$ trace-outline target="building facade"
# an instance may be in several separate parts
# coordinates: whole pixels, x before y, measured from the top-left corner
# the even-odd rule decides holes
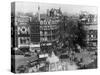
[[[17,38],[15,43],[17,43],[17,47],[21,50],[24,51],[24,52],[29,50],[30,40],[30,24],[29,26],[30,18],[27,16],[16,16],[15,19],[15,27],[16,35],[15,33],[16,38]]]
[[[50,9],[52,10],[47,10],[47,15],[44,17],[40,17],[40,41],[41,49],[46,50],[47,49],[48,51],[48,48],[53,46],[53,43],[57,43],[55,42],[59,41],[59,36],[60,38],[59,31],[60,33],[59,29],[60,25],[59,26],[60,18],[59,17],[61,16],[61,12],[60,9]]]
[[[60,28],[60,18],[62,15],[60,8],[58,9],[54,9],[52,8],[51,10],[47,10],[47,14],[45,14],[45,17],[42,17],[40,13],[39,15],[39,11],[37,16],[38,17],[34,18],[27,16],[21,15],[15,16],[15,34],[16,40],[15,38],[16,47],[21,50],[25,52],[30,51],[34,52],[34,48],[35,49],[34,47],[36,46],[36,48],[40,49],[44,51],[49,49],[51,47],[56,43],[59,42],[60,34],[59,36]],[[33,17],[35,17],[34,15]]]
[[[39,21],[34,21],[36,22],[30,22],[30,51],[33,52],[36,50],[40,50],[40,25]]]
[[[93,14],[85,13],[81,13],[80,20],[81,18],[81,23],[83,24],[85,29],[86,29],[87,33],[87,37],[86,38],[87,44],[89,48],[89,50],[97,50],[97,38],[98,40],[97,35],[97,15]]]

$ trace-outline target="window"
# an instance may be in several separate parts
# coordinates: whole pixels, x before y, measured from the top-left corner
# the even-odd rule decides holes
[[[43,35],[43,33],[44,32],[40,31],[40,35]]]
[[[21,26],[23,27],[18,27],[18,34],[29,34],[29,27]]]
[[[18,40],[18,44],[20,45],[25,44],[29,44],[30,38],[28,37],[19,37]]]

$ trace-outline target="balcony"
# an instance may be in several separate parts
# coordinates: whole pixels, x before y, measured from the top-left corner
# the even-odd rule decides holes
[[[60,36],[54,36],[56,37],[52,36],[48,36],[50,37],[40,37],[40,41],[43,42],[53,42],[58,40]]]
[[[40,31],[40,36],[54,36],[59,34],[59,31],[58,30],[54,30],[52,31]]]
[[[40,26],[40,30],[51,30],[58,29],[60,27],[57,25],[50,25],[48,26]]]

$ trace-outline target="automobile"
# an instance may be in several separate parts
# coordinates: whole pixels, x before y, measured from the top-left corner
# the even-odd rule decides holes
[[[30,57],[31,55],[31,53],[27,52],[23,55],[26,57]]]
[[[31,67],[38,65],[40,67],[41,67],[45,65],[45,59],[41,58],[36,58],[36,59],[28,61],[27,60],[27,64],[30,68]]]
[[[23,73],[27,72],[27,66],[25,65],[21,65],[17,67],[17,72],[19,73]]]
[[[70,57],[66,54],[63,54],[58,57],[61,59],[65,59]]]
[[[15,53],[15,55],[23,55],[24,54],[23,51],[20,50],[16,50]]]

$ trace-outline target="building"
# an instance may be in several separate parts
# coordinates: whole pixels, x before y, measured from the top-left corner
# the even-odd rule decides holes
[[[18,48],[23,51],[25,51],[23,52],[29,51],[30,39],[30,24],[29,26],[30,18],[27,16],[22,16],[18,15],[20,16],[15,16],[15,33],[16,31],[15,37],[17,38],[15,42],[16,43]]]
[[[39,21],[35,21],[33,22],[34,21],[30,22],[30,51],[33,52],[36,50],[39,50],[40,48],[40,25]]]
[[[41,49],[44,50],[48,50],[48,48],[53,46],[53,43],[57,43],[55,42],[59,41],[60,34],[59,36],[59,34],[60,30],[59,32],[60,23],[59,25],[60,19],[59,17],[61,16],[61,12],[60,9],[54,9],[52,8],[51,10],[47,10],[47,15],[46,13],[45,17],[41,15],[40,16],[40,41]]]
[[[60,32],[59,27],[60,29],[60,23],[59,25],[60,19],[60,18],[62,15],[62,14],[60,9],[55,9],[51,8],[53,9],[47,11],[47,14],[43,14],[46,16],[41,16],[43,15],[39,13],[40,8],[38,8],[38,12],[37,16],[34,16],[30,18],[29,16],[21,15],[19,15],[15,16],[15,34],[16,40],[15,38],[16,47],[21,50],[25,52],[28,51],[34,52],[35,48],[33,47],[36,47],[36,49],[40,49],[44,51],[48,49],[46,48],[52,47],[54,43],[58,42],[60,37],[59,32]]]
[[[97,50],[97,41],[98,43],[97,38],[97,27],[93,26],[90,26],[87,32],[88,36],[87,34],[87,41],[88,45],[91,49],[92,50]]]
[[[86,39],[89,50],[97,50],[97,15],[93,14],[85,13],[81,13],[80,18],[82,25],[83,23],[85,30],[86,28],[87,33],[87,37],[86,38],[88,39]]]

